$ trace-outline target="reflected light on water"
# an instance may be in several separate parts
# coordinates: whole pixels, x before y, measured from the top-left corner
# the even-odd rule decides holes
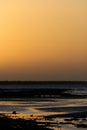
[[[75,112],[75,110],[79,111],[86,110],[87,108],[86,109],[87,103],[87,99],[58,99],[57,98],[53,99],[49,99],[49,100],[45,98],[46,99],[35,99],[35,100],[33,99],[29,100],[31,99],[23,100],[25,99],[21,100],[15,100],[11,101],[13,100],[0,101],[0,113],[4,113],[3,114],[14,119],[22,118],[23,119],[32,119],[39,120],[39,119],[43,122],[45,122],[44,116],[52,115],[51,116],[58,114],[56,115],[61,114],[61,115],[66,114],[70,112]],[[62,124],[61,130],[72,130],[77,130],[77,128],[71,125],[72,124],[64,125]],[[57,115],[56,118],[52,120],[57,123],[59,120],[59,122],[61,121],[62,123],[61,119],[57,118]],[[58,127],[59,126],[53,126],[51,127],[55,129],[53,130],[60,130]],[[16,114],[12,114],[14,110],[15,112],[16,110]],[[83,128],[78,128],[78,130],[83,130]],[[87,128],[85,129],[84,127],[84,130],[86,130]],[[46,120],[49,121],[51,120]]]

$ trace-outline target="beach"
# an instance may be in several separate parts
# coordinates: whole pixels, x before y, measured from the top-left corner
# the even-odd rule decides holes
[[[62,85],[58,85],[53,84],[52,86],[49,84],[45,86],[45,84],[40,85],[42,84],[37,85],[36,83],[36,86],[30,85],[29,87],[25,85],[22,85],[22,87],[17,85],[9,86],[10,85],[5,86],[1,85],[0,92],[0,121],[1,119],[0,127],[2,127],[1,123],[2,124],[5,124],[6,120],[10,121],[9,126],[12,126],[11,130],[14,127],[10,124],[14,124],[15,125],[15,129],[24,129],[25,126],[25,130],[30,129],[43,129],[64,130],[86,130],[87,128],[87,90],[85,85],[83,83],[83,89],[81,83],[80,88],[78,84],[75,84],[70,87],[64,84]],[[35,127],[32,126],[33,122],[35,125]],[[24,125],[23,127],[21,124],[22,122]],[[29,127],[31,126],[32,128]],[[44,90],[43,88],[44,86]],[[29,125],[28,123],[29,121]]]
[[[47,128],[55,130],[60,126],[65,130],[66,130],[67,127],[67,130],[73,129],[71,130],[76,130],[78,124],[81,124],[81,126],[79,126],[78,130],[82,130],[87,129],[86,122],[87,124],[87,105],[86,107],[87,100],[85,99],[70,99],[46,98],[38,98],[32,99],[34,98],[31,98],[27,99],[13,99],[9,100],[9,99],[1,101],[0,102],[0,115],[3,115],[9,118],[14,119],[18,121],[18,119],[29,120],[33,120],[39,123],[36,123]],[[16,111],[16,114],[13,114],[13,111]],[[21,120],[20,121],[21,123]],[[83,128],[84,127],[86,128]]]
[[[50,128],[46,128],[45,124],[43,125],[42,125],[35,120],[35,118],[32,118],[34,117],[28,119],[24,119],[22,116],[20,119],[20,116],[12,116],[11,113],[9,117],[9,114],[0,114],[0,129],[2,130],[2,129],[17,130],[17,129],[24,130],[30,130],[28,129],[35,130],[52,130]]]

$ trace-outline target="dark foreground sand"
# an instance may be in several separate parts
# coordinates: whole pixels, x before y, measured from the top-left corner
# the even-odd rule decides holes
[[[53,130],[45,127],[47,126],[43,125],[39,125],[38,122],[37,122],[34,120],[30,119],[26,120],[21,118],[17,119],[13,119],[3,114],[0,114],[0,130],[7,130],[5,129],[10,130]]]
[[[24,117],[21,118],[17,116],[17,118],[11,118],[13,117],[11,116],[16,117],[16,114],[14,113],[10,114],[10,117],[8,113],[6,114],[1,113],[0,116],[0,130],[8,129],[9,130],[53,130],[52,127],[53,129],[52,125],[57,128],[60,128],[60,125],[62,129],[62,124],[64,128],[64,124],[66,125],[70,124],[75,127],[80,128],[87,128],[87,111],[83,112],[85,111],[80,112],[76,112],[64,114],[60,114],[45,116],[46,115],[42,116],[41,115],[42,119],[40,121],[39,117],[40,116],[36,117],[33,115],[31,115],[31,118],[26,118],[28,119],[22,118]],[[57,118],[59,121],[56,122],[54,119],[55,118]],[[62,123],[59,119],[63,118]]]

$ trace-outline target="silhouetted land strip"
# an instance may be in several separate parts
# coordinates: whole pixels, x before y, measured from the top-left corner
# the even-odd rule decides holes
[[[40,97],[44,98],[42,97],[46,98],[44,97],[48,98],[52,98],[50,97],[55,98],[87,98],[87,95],[75,95],[71,93],[65,93],[69,91],[69,88],[68,90],[66,89],[48,89],[50,90],[46,89],[37,89],[39,90],[35,89],[0,89],[0,98],[42,98]]]
[[[76,95],[69,92],[69,93],[67,92],[71,90],[69,89],[48,89],[50,90],[46,89],[37,89],[39,90],[35,89],[0,89],[0,98],[42,98],[40,97],[44,98],[42,97],[46,98],[44,97],[49,98],[49,97],[52,98],[50,97],[55,98],[87,98],[87,95]]]
[[[39,85],[44,84],[42,85],[51,84],[87,84],[87,81],[0,81],[0,85],[16,85],[14,84],[21,85],[26,85],[31,84],[29,85],[34,84],[41,84]]]
[[[48,96],[49,97],[53,95],[56,96],[57,95],[58,96],[63,95],[63,92],[67,91],[63,89],[50,89],[48,92],[48,89],[37,89],[39,90],[35,89],[0,89],[0,97],[3,98],[11,98],[9,97],[13,98],[11,97],[16,98],[23,98],[21,97],[25,98],[29,98],[32,97],[30,98],[37,97],[47,97]]]

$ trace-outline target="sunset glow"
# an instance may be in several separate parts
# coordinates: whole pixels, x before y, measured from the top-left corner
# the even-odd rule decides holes
[[[87,0],[5,0],[1,0],[0,3],[0,80],[87,80],[87,24]]]

